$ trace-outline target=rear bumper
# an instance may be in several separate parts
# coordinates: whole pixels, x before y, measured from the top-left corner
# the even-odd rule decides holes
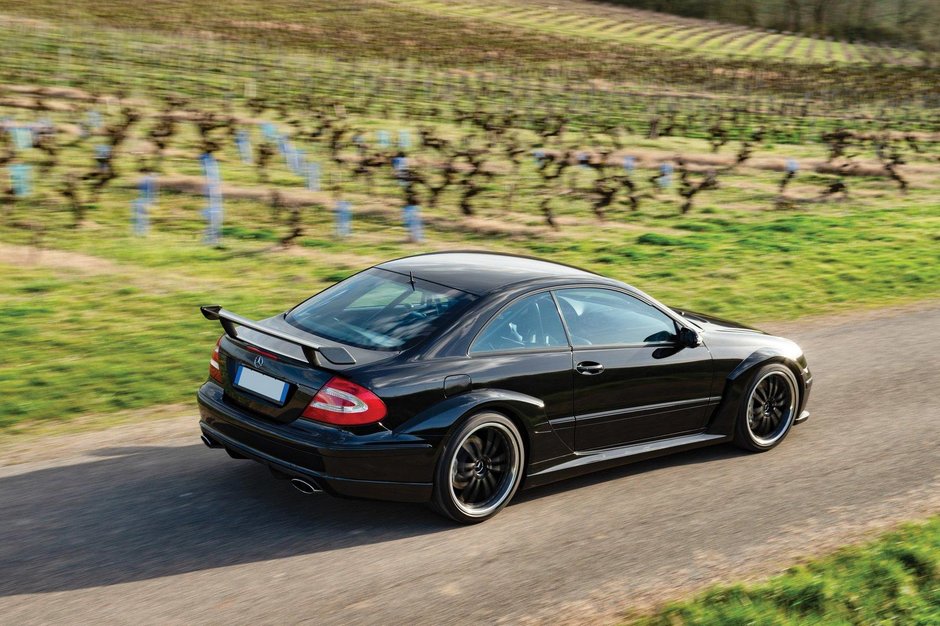
[[[424,503],[431,499],[435,451],[429,443],[414,439],[400,440],[390,433],[379,437],[339,437],[330,429],[334,442],[325,441],[314,432],[305,432],[288,424],[277,424],[258,419],[225,401],[221,387],[208,381],[197,393],[201,417],[200,426],[203,434],[211,442],[265,465],[278,474],[315,481],[329,494],[340,496]]]

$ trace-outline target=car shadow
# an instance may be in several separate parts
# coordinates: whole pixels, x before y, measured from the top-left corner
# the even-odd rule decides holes
[[[323,495],[303,496],[284,480],[274,480],[266,469],[253,461],[233,461],[222,451],[208,451],[201,444],[175,447],[144,446],[100,449],[94,453],[99,460],[2,476],[0,484],[0,596],[67,590],[120,583],[393,540],[451,529],[454,525],[421,505],[341,499]]]
[[[61,591],[117,584],[233,565],[340,549],[453,530],[455,525],[421,505],[300,495],[287,481],[276,480],[258,463],[232,460],[222,451],[207,451],[201,444],[171,447],[137,446],[103,448],[92,453],[96,460],[0,476],[0,596]],[[700,449],[602,471],[518,493],[514,504],[666,467],[728,459],[741,453],[729,445]]]

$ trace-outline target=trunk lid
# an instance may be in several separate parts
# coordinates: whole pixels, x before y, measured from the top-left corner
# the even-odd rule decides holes
[[[260,417],[279,423],[288,423],[299,417],[319,390],[336,374],[343,375],[352,368],[392,357],[398,353],[357,348],[323,338],[289,324],[283,314],[257,322],[240,316],[215,305],[200,307],[206,319],[220,321],[226,333],[219,345],[219,364],[225,400]]]
[[[280,423],[290,422],[298,418],[320,388],[332,377],[332,373],[324,369],[310,365],[300,355],[298,359],[286,357],[277,349],[279,341],[259,334],[257,344],[250,335],[252,331],[242,331],[240,337],[249,341],[240,341],[226,337],[220,345],[219,354],[225,396],[227,400],[262,417]],[[281,398],[275,398],[282,391]]]

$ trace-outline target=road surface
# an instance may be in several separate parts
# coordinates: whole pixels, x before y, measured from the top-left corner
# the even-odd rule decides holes
[[[154,423],[76,437],[77,445],[30,443],[39,460],[0,466],[0,623],[240,623],[273,622],[419,624],[615,621],[631,608],[673,597],[717,580],[768,575],[803,555],[817,553],[899,521],[940,510],[940,306],[936,303],[914,309],[825,320],[783,328],[805,348],[816,378],[810,421],[795,428],[783,445],[764,455],[744,454],[728,446],[700,450],[604,472],[523,493],[494,520],[474,527],[456,527],[420,506],[302,496],[255,463],[234,460],[197,442],[196,418],[166,422],[166,435],[154,434]]]

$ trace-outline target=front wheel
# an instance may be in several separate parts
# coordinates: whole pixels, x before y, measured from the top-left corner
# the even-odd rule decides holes
[[[449,441],[439,461],[434,483],[433,508],[456,521],[469,524],[482,522],[496,515],[510,500],[518,488],[523,473],[524,449],[520,433],[511,420],[497,413],[481,413],[472,417],[463,424]]]
[[[734,438],[735,444],[742,448],[753,451],[766,451],[776,446],[785,438],[793,424],[800,402],[799,389],[795,376],[786,366],[779,364],[769,364],[759,369],[752,378],[743,399],[736,424]]]

